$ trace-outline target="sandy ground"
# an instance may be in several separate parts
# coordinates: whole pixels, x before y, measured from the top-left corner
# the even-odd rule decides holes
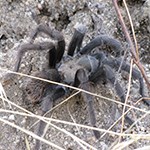
[[[86,25],[88,29],[82,45],[86,45],[94,36],[101,34],[105,34],[119,39],[125,49],[128,47],[120,26],[113,6],[111,0],[82,0],[81,2],[76,0],[59,0],[61,1],[45,0],[41,1],[35,0],[0,0],[0,67],[1,71],[0,76],[0,80],[7,73],[1,70],[6,69],[13,70],[13,67],[18,46],[23,43],[27,43],[29,35],[32,30],[36,28],[39,23],[50,23],[57,29],[62,32],[65,38],[67,47],[68,45],[74,30],[73,28],[76,23],[82,23]],[[146,70],[146,73],[150,79],[150,29],[150,0],[133,0],[131,1],[127,1],[133,22],[139,48],[140,59]],[[53,118],[85,125],[90,125],[88,117],[86,104],[80,96],[76,96],[65,103],[53,111],[52,116]],[[36,140],[17,129],[9,126],[2,122],[0,122],[0,150],[22,150],[27,149],[26,138],[29,143],[32,150]],[[97,127],[101,129],[108,129],[117,119],[121,114],[120,107],[115,103],[106,100],[102,98],[93,97],[95,111],[97,123]],[[87,129],[59,123],[53,123],[57,126],[68,131],[91,145],[96,149],[107,150],[119,137],[111,134],[107,134],[102,138],[95,140],[92,131]],[[39,106],[35,106],[27,105],[26,100],[23,95],[23,89],[26,79],[20,76],[17,76],[12,83],[4,87],[7,96],[10,101],[34,113],[38,114]],[[32,51],[25,54],[22,61],[21,67],[19,71],[29,75],[38,70],[42,70],[43,66],[46,61],[46,56],[47,52],[36,52]],[[50,126],[47,131],[45,137],[46,139],[67,150],[82,150],[83,148],[69,136]],[[21,127],[33,131],[37,128],[36,127],[30,128],[37,119],[6,113],[1,113],[0,118],[5,119],[20,126]],[[110,84],[104,84],[100,82],[99,84],[95,86],[93,92],[111,99],[119,100],[113,88]],[[134,128],[128,131],[128,133],[133,133],[146,134],[150,132],[150,116],[148,115],[138,122]],[[130,97],[129,98],[129,102],[132,106],[140,96],[138,93],[138,82],[133,81],[131,85]],[[148,140],[139,140],[127,147],[130,150],[142,147],[150,144]],[[23,112],[14,106],[10,106],[6,103],[4,104],[1,99],[0,104],[0,109],[9,109]],[[135,120],[145,115],[139,111],[132,110],[129,115]],[[128,85],[128,81],[116,74],[126,94]],[[131,29],[129,23],[124,7],[121,3],[122,14],[125,16],[126,24],[129,30]],[[116,132],[120,132],[121,126],[121,122],[118,122],[112,130]],[[136,106],[144,110],[149,110],[149,107],[141,102]],[[43,145],[42,149],[48,150],[51,149],[57,149],[44,144]],[[47,37],[43,35],[36,40],[38,41],[45,40]],[[145,92],[149,98],[149,93],[145,84]],[[123,141],[129,141],[130,137],[125,137]],[[130,58],[130,54],[128,52],[128,61]],[[125,124],[124,131],[127,127]]]

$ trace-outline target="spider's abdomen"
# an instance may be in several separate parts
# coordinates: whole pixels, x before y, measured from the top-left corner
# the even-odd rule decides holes
[[[25,91],[25,95],[26,95],[28,100],[30,100],[33,104],[41,102],[41,98],[44,97],[48,89],[49,90],[53,90],[55,87],[55,85],[42,80],[38,79],[29,78],[27,82],[26,81]],[[48,69],[50,70],[37,72],[33,75],[36,77],[43,79],[59,82],[60,81],[60,77],[58,71],[55,69]]]

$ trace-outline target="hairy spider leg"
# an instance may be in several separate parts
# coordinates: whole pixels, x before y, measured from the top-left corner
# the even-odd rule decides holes
[[[42,98],[41,103],[42,103],[41,108],[41,114],[39,115],[43,115],[53,107],[55,101],[60,98],[62,97],[66,94],[66,90],[61,86],[53,85],[51,87],[51,84],[46,87],[48,87],[47,91],[46,96]],[[49,52],[49,68],[51,69],[47,70],[49,73],[48,78],[49,76],[49,80],[60,82],[61,79],[60,78],[59,73],[56,68],[56,54],[57,56],[56,51],[54,46]],[[40,121],[38,125],[37,132],[38,137],[43,135],[46,124],[45,122],[41,121]],[[40,142],[41,144],[40,140],[36,140],[35,146],[34,148],[35,150],[39,150],[41,145]]]
[[[74,85],[79,87],[87,91],[91,91],[91,86],[92,86],[90,82],[89,81],[88,76],[85,70],[84,69],[81,69],[77,70],[75,77]],[[86,93],[82,92],[81,94],[83,98],[87,104],[88,111],[90,122],[93,127],[96,127],[96,119],[93,106],[93,100],[92,96]],[[93,130],[93,132],[96,138],[98,139],[100,136],[100,135],[99,131],[95,130]]]
[[[14,69],[15,72],[18,72],[19,70],[20,65],[22,57],[23,57],[24,53],[28,51],[35,50],[40,51],[50,49],[48,50],[54,49],[55,46],[54,45],[52,42],[41,42],[43,43],[38,43],[34,44],[30,43],[21,45],[18,51],[17,58]]]
[[[83,55],[83,54],[87,54],[89,53],[95,48],[99,46],[103,46],[104,45],[109,46],[116,54],[118,56],[122,53],[123,49],[120,42],[117,40],[110,37],[106,35],[101,35],[96,37],[88,43],[85,47],[83,47],[79,53]]]
[[[26,51],[35,50],[40,50],[38,51],[46,50],[50,49],[49,56],[49,67],[51,68],[55,68],[56,64],[56,62],[59,62],[61,60],[64,53],[65,47],[65,43],[63,35],[58,31],[54,29],[52,29],[47,25],[46,24],[44,25],[41,24],[33,31],[30,37],[31,38],[30,43],[24,44],[20,46],[18,51],[16,60],[14,69],[13,70],[14,72],[18,72],[19,71],[20,63],[21,65],[21,60],[23,56]],[[52,39],[57,40],[57,46],[55,46],[53,42],[49,42],[33,43],[36,37],[39,32],[44,32],[44,33],[49,35]],[[7,74],[4,79],[3,82],[5,84],[6,84],[13,79],[14,75],[15,74]],[[56,52],[53,51],[56,50]]]
[[[77,52],[79,52],[82,44],[82,42],[86,32],[86,27],[84,25],[80,24],[79,24],[74,27],[75,29],[74,33],[68,47],[68,55],[73,56],[76,49],[77,49]]]
[[[103,67],[106,77],[114,87],[117,94],[121,100],[122,103],[126,102],[125,101],[125,97],[124,92],[121,86],[118,81],[117,81],[114,73],[110,66],[106,65],[103,65]],[[133,120],[126,115],[125,117],[126,121],[130,124],[128,125],[131,125],[133,124]]]
[[[34,44],[30,43],[21,45],[18,50],[18,53],[17,53],[15,65],[13,70],[14,72],[18,72],[19,70],[22,58],[25,52],[33,50],[37,50],[40,51],[49,49],[50,51],[52,48],[52,51],[55,47],[53,43],[51,42],[41,42],[43,43],[38,43]],[[4,78],[3,81],[4,84],[7,84],[14,78],[15,74],[8,73]]]
[[[41,113],[40,115],[42,116],[47,112],[52,109],[55,101],[62,97],[66,94],[66,92],[64,88],[60,86],[57,86],[51,93],[48,91],[45,97],[43,98],[41,108]],[[37,131],[37,135],[41,137],[43,135],[46,124],[44,121],[40,120],[38,124]],[[35,150],[39,150],[40,148],[41,143],[40,140],[36,140],[36,142],[34,148]],[[48,89],[50,90],[52,89]]]
[[[49,61],[49,68],[56,68],[57,59],[57,55],[55,47],[54,47],[50,50],[49,51],[49,59],[48,57]]]
[[[109,61],[106,56],[103,52],[99,52],[99,53],[92,54],[92,56],[99,60],[99,66],[95,72],[91,73],[91,75],[89,77],[90,81],[94,82],[94,83],[101,79],[106,80],[107,80],[112,84],[115,89],[115,90],[121,101],[123,104],[125,101],[125,97],[124,92],[121,86],[118,81],[117,81],[114,73],[112,69],[112,67],[115,67],[111,64],[113,64],[113,62],[109,64],[108,61],[109,63]],[[130,125],[133,124],[132,118],[131,120],[127,115],[125,118]]]
[[[42,32],[46,34],[52,38],[52,39],[57,41],[57,49],[56,47],[57,53],[57,63],[60,62],[63,56],[65,49],[65,41],[63,35],[58,30],[54,29],[48,25],[46,24],[41,24],[31,33],[30,38],[30,42],[33,43],[35,39],[39,32]]]
[[[130,71],[130,64],[129,64],[124,61],[123,60],[123,63],[121,59],[116,59],[110,58],[112,59],[107,60],[107,64],[112,67],[118,69],[121,65],[121,70],[123,70],[129,73]],[[142,77],[141,74],[137,69],[133,68],[132,71],[132,77],[137,80],[139,81],[140,87],[139,92],[142,97],[145,97],[144,88],[144,82]],[[143,100],[145,104],[146,103],[149,107],[150,105],[150,101],[145,99]]]

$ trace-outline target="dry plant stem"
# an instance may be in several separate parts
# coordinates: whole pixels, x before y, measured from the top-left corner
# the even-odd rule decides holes
[[[67,104],[67,109],[70,116],[74,124],[75,123],[76,125],[76,122],[72,115],[71,114],[68,103]],[[87,148],[79,142],[78,143],[80,146],[80,148],[81,146],[83,150],[87,150]],[[77,125],[76,128],[79,134],[80,134],[80,129]]]
[[[130,107],[124,114],[123,113],[121,117],[120,115],[120,118],[113,123],[107,130],[108,131],[110,131],[122,118],[124,116],[131,110],[134,109]],[[150,101],[150,98],[141,98],[133,105],[135,106],[144,99],[149,99]],[[102,134],[100,138],[102,138],[108,133],[106,132],[103,134]],[[134,126],[137,121],[136,121],[129,127],[132,128]],[[147,115],[150,113],[145,113]]]
[[[83,146],[85,150],[85,147],[86,146],[90,148],[94,150],[96,150],[94,147],[89,144],[85,142],[79,138],[73,135],[65,130],[58,127],[53,124],[50,123],[51,120],[47,120],[50,122],[45,121],[43,117],[42,116],[38,116],[37,118],[42,121],[48,124],[49,124],[60,131],[61,131],[67,135],[72,136],[70,137],[74,139],[73,140],[77,142],[83,149]],[[29,113],[31,115],[31,117],[35,117],[35,119],[37,115],[33,114],[32,112],[28,111],[25,109],[15,104],[7,99],[7,96],[6,98],[1,95],[0,98],[1,99],[6,102],[7,102],[11,105],[15,106],[20,109],[26,112],[27,114],[26,115],[27,117]],[[47,142],[46,140],[33,133],[33,136],[34,137],[35,137],[35,139],[40,140],[46,143],[53,146],[53,142],[51,145],[51,143],[47,143]],[[28,134],[23,128],[22,128],[16,125],[13,126],[13,127],[15,126],[16,128],[19,127],[17,128],[27,134],[32,136],[31,133],[32,135],[32,132],[31,132],[27,130],[28,132]],[[8,125],[12,126],[9,122],[8,121]],[[74,94],[77,94],[81,91],[79,91]],[[84,147],[81,143],[83,143],[85,146]],[[8,112],[8,110],[5,111]],[[72,98],[74,95],[73,93],[73,95]],[[36,135],[36,137],[34,136],[35,135]],[[5,123],[5,120],[4,121]],[[55,144],[54,145],[55,147]],[[57,148],[57,145],[56,146]]]
[[[26,116],[33,117],[40,119],[46,122],[46,123],[50,123],[47,121],[51,121],[55,122],[69,125],[76,126],[89,129],[101,131],[99,132],[107,132],[109,134],[119,136],[121,135],[125,137],[138,138],[145,139],[149,139],[150,141],[150,134],[131,134],[119,133],[112,131],[108,131],[104,129],[98,128],[93,127],[80,124],[74,124],[74,123],[61,120],[60,120],[49,118],[44,117],[32,114],[21,113],[13,111],[2,109],[0,109],[0,112],[5,112],[15,114]],[[93,148],[92,150],[96,148],[94,148],[88,144],[83,141],[81,142],[85,144],[83,145],[87,145],[89,148]],[[150,112],[147,112],[148,116],[150,113]],[[80,139],[79,139],[80,141],[82,140]],[[39,138],[41,138],[40,136]]]
[[[54,124],[50,123],[50,121],[49,122],[47,122],[47,125],[53,126],[52,127],[56,128],[58,130],[68,135],[75,141],[83,148],[84,147],[84,150],[86,147],[85,146],[87,146],[88,148],[92,148],[93,150],[96,150],[97,149],[85,142],[79,138],[73,135],[73,134],[62,128],[60,128],[57,125],[54,125]],[[86,145],[84,146],[84,145]],[[36,149],[35,149],[36,150]]]
[[[4,92],[3,87],[1,83],[0,84],[0,95],[5,98],[6,98],[5,91]],[[2,99],[4,108],[6,108],[5,101],[3,100]]]
[[[77,92],[73,94],[64,100],[60,103],[55,106],[44,114],[43,116],[45,116],[56,109],[57,109],[62,105],[67,102],[72,98],[81,92],[79,91],[77,91]],[[34,127],[40,120],[36,121],[31,127],[30,125],[30,129]]]
[[[131,128],[138,122],[145,118],[148,114],[146,112],[145,114],[134,122],[124,133],[126,133],[130,132]],[[145,132],[145,134],[146,134],[146,133]]]
[[[64,129],[58,127],[51,123],[49,122],[52,121],[56,120],[57,119],[47,118],[42,116],[36,115],[29,111],[25,109],[10,101],[9,100],[2,97],[0,97],[0,99],[4,99],[3,100],[10,103],[11,105],[16,107],[25,112],[27,113],[19,113],[21,112],[12,111],[8,110],[0,109],[0,112],[4,112],[11,113],[20,115],[27,116],[39,119],[48,124],[49,124],[60,131],[64,133],[72,138],[77,142],[81,142],[82,143],[89,148],[93,149],[91,150],[97,150],[94,147],[87,143],[82,140],[74,135],[70,133]],[[25,129],[22,128],[16,125],[15,125],[12,127],[16,126],[16,128],[22,131],[25,133],[32,136],[39,140],[40,140],[49,145],[52,145],[48,143],[46,142],[48,141],[44,141],[46,140],[42,138],[32,132],[27,130],[29,132],[27,133],[26,131],[24,132]],[[59,120],[58,123],[63,122],[61,123],[65,122],[65,124],[69,124],[70,125],[75,123],[73,123],[65,121],[63,121]],[[87,127],[89,129],[95,130],[98,129],[93,127],[87,126]],[[80,127],[84,127],[82,128],[86,127],[84,125],[75,124],[75,127],[77,125]],[[10,122],[6,120],[2,119],[2,123],[3,122],[7,121],[8,123],[8,125],[13,126],[9,124]],[[36,137],[34,136],[35,134],[36,136]],[[0,120],[1,122],[1,117]]]
[[[26,134],[25,138],[25,142],[26,148],[27,150],[31,150],[30,145]]]
[[[143,147],[135,149],[136,150],[150,150],[150,146],[143,146]]]
[[[57,149],[62,150],[66,150],[62,148],[53,143],[51,143],[51,142],[41,138],[32,132],[22,128],[21,127],[16,125],[16,124],[10,122],[4,119],[0,118],[0,122],[2,122],[17,129],[35,138],[44,142],[45,143],[54,147]]]
[[[0,95],[5,98],[7,98],[6,93],[2,85],[2,83],[0,83]],[[5,100],[4,102],[2,98],[3,104],[5,109],[6,107]],[[10,109],[12,109],[11,105],[8,103]]]
[[[144,118],[148,115],[149,115],[149,113],[145,113],[142,117],[137,120],[125,131],[123,132],[126,133],[130,132],[131,128],[138,122]],[[124,114],[112,125],[111,126],[107,131],[109,131],[119,122],[122,117],[123,116],[127,114],[132,108],[130,108],[124,113],[126,114]],[[136,105],[144,99],[149,99],[150,101],[150,98],[141,98],[133,105]],[[120,140],[118,139],[114,142],[116,143],[112,145],[117,145],[117,143],[120,143],[118,141]],[[105,136],[107,133],[105,132],[101,137],[101,138]],[[112,150],[112,147],[114,146],[111,146],[109,150]],[[127,146],[128,146],[128,145],[127,144]]]
[[[117,143],[109,148],[109,150],[121,150],[128,149],[129,145],[130,145],[136,142],[136,140],[133,139],[123,142],[117,144]]]
[[[99,95],[95,93],[84,90],[80,88],[77,88],[73,86],[57,82],[45,79],[38,77],[37,77],[30,75],[25,74],[11,71],[6,69],[0,68],[1,71],[3,71],[14,74],[19,75],[25,77],[27,77],[43,81],[53,84],[62,86],[72,89],[77,90],[77,91],[86,93],[97,97],[102,98],[109,101],[116,103],[116,104],[125,105],[130,108],[137,110],[141,112],[147,113],[148,112],[144,110],[133,106],[131,106],[127,104],[125,104],[119,101],[109,98],[105,97],[101,95]],[[9,102],[11,104],[12,104],[10,100]],[[0,96],[0,98],[4,98],[2,97]],[[6,100],[8,103],[7,99]]]
[[[136,53],[139,61],[139,54],[137,42],[134,29],[133,24],[130,13],[129,12],[126,2],[126,0],[123,0],[123,2],[125,6],[126,11],[128,16],[131,27],[132,32],[135,45]]]
[[[76,122],[71,113],[70,110],[68,103],[67,104],[67,110],[69,114],[69,115],[71,118],[73,122],[73,123],[77,123]],[[77,125],[76,128],[78,132],[79,133],[80,133],[80,129]]]
[[[144,78],[149,89],[150,91],[150,83],[147,77],[144,69],[142,65],[138,59],[138,56],[136,54],[135,48],[133,43],[129,34],[126,26],[120,11],[118,4],[118,0],[112,0],[113,3],[117,14],[122,28],[125,35],[126,39],[130,46],[132,56],[134,59],[134,61],[138,67],[142,74]]]
[[[129,83],[127,93],[125,101],[125,105],[126,103],[127,105],[127,101],[129,96],[131,84],[132,72],[133,63],[133,59],[131,59],[130,70],[129,78],[129,82],[128,85]],[[124,121],[124,115],[123,115],[122,120],[121,133],[123,133]],[[123,109],[122,115],[123,114],[125,113],[126,107],[124,104]],[[119,140],[120,143],[122,137],[120,135]]]

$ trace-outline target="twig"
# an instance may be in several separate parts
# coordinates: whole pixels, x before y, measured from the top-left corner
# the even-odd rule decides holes
[[[119,8],[118,4],[118,0],[112,0],[113,3],[117,14],[121,25],[123,31],[125,35],[126,39],[130,46],[131,53],[135,63],[138,67],[142,74],[144,79],[145,79],[147,86],[149,89],[150,91],[150,83],[147,77],[144,69],[138,58],[137,54],[136,56],[136,51],[133,43],[130,36],[127,28],[124,21]]]
[[[129,14],[129,10],[126,3],[126,0],[123,0],[123,2],[125,6],[125,7],[128,17],[130,23],[131,29],[132,32],[135,45],[136,53],[137,58],[139,59],[139,54],[137,42],[134,29],[133,24],[130,13]]]
[[[132,108],[136,110],[140,110],[138,111],[142,112],[146,113],[146,111],[142,109],[136,108],[138,107],[131,106],[127,104],[125,104],[119,101],[106,97],[103,96],[95,93],[84,90],[80,88],[79,88],[69,85],[57,82],[56,82],[49,80],[38,77],[37,77],[30,75],[25,74],[11,71],[6,69],[0,68],[0,71],[4,71],[10,73],[11,73],[25,77],[29,77],[30,78],[39,80],[43,81],[57,85],[59,85],[70,88],[71,89],[78,90],[76,91],[87,93],[87,94],[95,96],[106,100],[109,101],[113,102],[117,104],[124,105],[130,108]],[[10,104],[14,104],[10,101],[9,102]],[[19,106],[15,105],[16,107],[20,108]],[[5,99],[4,98],[0,96],[0,98],[1,98]],[[8,101],[6,98],[5,101]],[[24,111],[28,111],[26,110],[24,109]]]
[[[14,127],[14,128],[19,130],[27,134],[28,135],[29,135],[35,138],[36,139],[40,140],[45,143],[51,146],[57,148],[55,149],[64,150],[66,149],[62,148],[59,146],[51,142],[40,137],[34,133],[30,131],[29,131],[26,129],[22,128],[19,126],[11,122],[4,119],[0,118],[0,122],[2,122],[12,127]]]
[[[129,83],[127,92],[125,100],[125,104],[127,104],[127,101],[129,96],[131,84],[132,72],[133,63],[133,59],[131,59],[130,70],[129,79]],[[124,115],[122,118],[122,122],[121,133],[123,133],[124,121]],[[124,104],[123,109],[122,115],[123,114],[124,114],[126,110],[126,106]],[[119,140],[120,143],[122,137],[120,135]]]
[[[131,110],[133,109],[131,108],[129,108],[126,112],[119,117],[118,120],[117,120],[106,130],[109,131],[122,119],[123,115],[124,116]],[[135,106],[144,99],[149,99],[150,101],[150,98],[141,98],[133,105]],[[135,125],[137,121],[135,121],[130,127],[130,128],[134,126]],[[105,133],[101,135],[101,139],[102,138],[107,134],[105,131]],[[147,114],[146,112],[145,114]],[[128,129],[129,129],[129,128],[128,127]]]
[[[76,95],[80,93],[80,91],[77,91],[77,92],[73,94],[64,100],[60,103],[55,106],[43,115],[44,116],[45,116],[54,110],[57,109],[62,105],[67,102]],[[40,120],[36,121],[33,125],[32,123],[32,127],[31,125],[29,129],[33,128]]]

